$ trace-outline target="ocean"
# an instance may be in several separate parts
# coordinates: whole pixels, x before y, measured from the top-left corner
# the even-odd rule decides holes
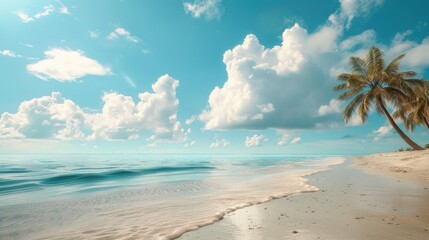
[[[219,220],[226,214],[239,208],[302,192],[317,191],[315,187],[307,185],[303,176],[327,169],[329,165],[344,161],[343,157],[328,156],[282,155],[149,155],[84,154],[54,155],[5,155],[0,155],[0,239],[174,239],[186,232],[194,230]]]

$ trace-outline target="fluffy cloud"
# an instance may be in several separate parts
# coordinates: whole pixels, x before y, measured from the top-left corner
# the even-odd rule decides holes
[[[137,43],[141,40],[138,37],[131,35],[131,33],[125,29],[121,27],[117,27],[113,32],[109,33],[110,34],[106,37],[110,40],[113,40],[118,38],[121,37],[129,41],[136,43]]]
[[[97,75],[101,76],[110,74],[110,69],[103,66],[95,60],[92,59],[85,56],[83,52],[79,50],[76,51],[72,50],[54,48],[44,52],[46,59],[27,65],[27,69],[30,73],[43,80],[52,79],[62,82],[70,81],[74,81],[79,78],[89,75]]]
[[[297,24],[283,31],[281,44],[268,48],[262,45],[254,34],[247,35],[242,43],[224,53],[223,61],[226,66],[227,80],[223,86],[213,88],[208,100],[208,106],[198,117],[204,124],[205,129],[264,129],[269,128],[286,129],[330,128],[342,126],[342,120],[341,111],[343,106],[339,101],[334,99],[338,94],[332,91],[332,87],[337,84],[335,79],[338,74],[349,70],[348,61],[351,56],[362,56],[367,52],[368,47],[376,43],[374,30],[367,30],[357,35],[342,39],[344,32],[350,25],[353,18],[366,14],[384,2],[379,0],[342,0],[340,8],[330,16],[326,24],[319,27],[317,31],[311,33]],[[403,61],[405,66],[417,67],[429,64],[429,38],[424,39],[420,44],[406,39],[408,33],[397,36],[389,47],[378,44],[386,53],[387,61],[408,50],[408,55]],[[355,125],[360,124],[359,118],[353,118],[353,122],[348,125]]]
[[[217,139],[212,143],[210,144],[210,148],[219,148],[228,146],[230,143],[231,142],[225,139]]]
[[[205,17],[208,21],[209,20],[216,18],[220,18],[221,12],[220,8],[221,4],[221,0],[196,0],[192,3],[188,2],[183,3],[184,7],[186,13],[190,14],[195,18]]]
[[[82,138],[84,133],[80,130],[85,121],[85,116],[83,112],[73,101],[62,98],[60,93],[55,92],[48,96],[37,98],[22,102],[19,107],[17,113],[13,114],[9,113],[3,113],[0,119],[0,138],[30,138],[37,139],[44,138],[73,139]]]
[[[310,128],[315,126],[315,122],[324,120],[317,113],[321,103],[329,100],[326,92],[332,92],[332,86],[329,69],[341,56],[335,52],[336,46],[336,37],[341,32],[332,27],[325,27],[313,34],[308,34],[306,30],[297,24],[285,30],[282,36],[282,45],[266,48],[260,44],[256,36],[251,34],[247,36],[242,44],[237,46],[233,49],[225,52],[223,60],[226,66],[228,78],[222,88],[216,87],[209,96],[209,108],[203,111],[199,118],[205,123],[205,129],[247,128],[251,129],[278,128]]]
[[[322,116],[327,115],[333,113],[338,113],[342,112],[343,108],[343,102],[340,101],[336,99],[331,99],[328,105],[321,105],[318,110],[318,114]]]
[[[104,104],[101,113],[90,115],[88,119],[93,132],[90,138],[115,139],[128,139],[138,137],[138,133],[143,130],[150,130],[155,134],[148,138],[152,141],[158,141],[169,140],[182,141],[186,140],[187,133],[181,127],[181,125],[177,119],[177,110],[179,102],[176,96],[176,92],[179,82],[166,74],[158,79],[158,81],[152,85],[153,93],[145,92],[139,94],[139,100],[136,104],[130,96],[126,96],[116,93],[106,93],[103,97]]]
[[[421,44],[420,44],[413,42],[411,47],[410,48],[406,50],[407,54],[403,60],[403,63],[408,66],[413,67],[423,67],[429,65],[429,37],[423,40]]]
[[[167,75],[163,75],[152,85],[153,93],[147,92],[139,93],[139,102],[134,102],[131,97],[112,92],[103,94],[103,106],[100,112],[95,113],[85,112],[71,100],[63,98],[60,93],[55,92],[48,96],[37,98],[22,102],[19,107],[17,113],[2,113],[0,120],[0,138],[34,138],[71,140],[76,139],[86,140],[101,139],[113,140],[138,138],[142,132],[148,132],[153,135],[148,139],[153,142],[174,141],[186,141],[189,132],[184,130],[177,118],[177,110],[179,102],[176,96],[176,92],[179,82]]]
[[[383,138],[392,134],[392,129],[393,129],[390,125],[388,126],[382,126],[378,129],[373,131],[374,141],[377,142],[378,142],[383,139]]]
[[[262,142],[267,141],[269,140],[262,135],[258,135],[256,134],[252,136],[251,137],[247,136],[244,143],[246,147],[256,147],[261,146]]]

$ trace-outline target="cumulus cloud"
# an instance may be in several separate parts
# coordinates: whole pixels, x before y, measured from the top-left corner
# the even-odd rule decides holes
[[[179,82],[166,74],[158,79],[158,81],[152,85],[153,93],[145,92],[139,94],[139,100],[136,104],[130,96],[126,96],[116,93],[106,93],[103,97],[104,106],[102,112],[90,116],[89,121],[93,127],[92,128],[93,133],[89,138],[120,139],[127,139],[137,137],[137,133],[142,130],[151,130],[155,133],[148,139],[152,141],[158,141],[169,140],[182,141],[186,140],[187,132],[181,128],[181,124],[177,119],[177,110],[179,102],[176,96],[176,92]]]
[[[318,114],[322,116],[327,115],[333,113],[338,113],[342,112],[343,108],[343,102],[340,101],[336,99],[331,99],[328,105],[321,105],[318,110]]]
[[[261,146],[263,142],[267,141],[269,140],[262,135],[258,135],[256,134],[252,136],[251,137],[247,136],[244,143],[246,147],[256,147]]]
[[[36,139],[45,138],[68,139],[73,139],[82,138],[83,134],[81,130],[81,126],[85,121],[85,116],[82,110],[73,101],[62,98],[61,93],[55,92],[50,95],[25,101],[20,104],[17,113],[13,114],[5,112],[1,115],[0,122],[0,134],[1,138],[32,138]]]
[[[129,41],[136,43],[137,43],[141,40],[138,37],[131,35],[131,33],[125,29],[121,27],[117,27],[114,31],[110,32],[108,36],[106,37],[110,40],[113,40],[119,38],[123,38]]]
[[[336,98],[338,94],[331,90],[337,83],[335,79],[339,73],[349,71],[348,61],[351,56],[364,56],[369,46],[378,45],[386,52],[386,61],[390,60],[402,53],[409,51],[403,62],[405,67],[414,67],[425,66],[429,65],[429,38],[424,39],[420,44],[406,39],[409,33],[397,36],[389,47],[376,43],[376,33],[370,29],[345,39],[341,38],[353,19],[358,16],[366,14],[384,2],[379,0],[343,0],[339,9],[329,17],[328,21],[314,32],[310,33],[298,24],[284,30],[281,40],[281,44],[268,48],[261,44],[256,36],[252,34],[247,35],[242,43],[224,53],[223,61],[226,66],[227,79],[223,86],[218,86],[213,89],[208,100],[208,107],[202,111],[198,118],[204,123],[204,129],[296,129],[329,128],[343,126],[341,112],[344,106]],[[361,124],[359,118],[353,118],[352,122],[347,125],[356,125]]]
[[[393,128],[389,125],[387,126],[382,126],[378,129],[373,131],[374,141],[377,142],[381,141],[383,138],[392,134],[392,130]]]
[[[210,148],[219,148],[228,146],[230,143],[231,142],[225,139],[215,139],[213,143],[210,144]]]
[[[219,19],[221,15],[221,9],[220,11],[221,4],[221,0],[196,0],[193,2],[186,2],[183,4],[186,13],[190,14],[195,18],[205,17],[208,20],[215,19],[215,18]]]
[[[174,141],[179,142],[186,141],[189,131],[185,131],[177,119],[177,111],[179,102],[176,96],[176,92],[179,82],[167,75],[163,75],[152,85],[153,93],[145,92],[139,94],[139,101],[135,102],[132,97],[113,92],[105,93],[102,99],[104,103],[101,111],[96,113],[85,111],[71,100],[62,97],[60,93],[55,92],[48,96],[32,99],[21,103],[16,113],[2,113],[0,120],[0,138],[34,138],[70,140],[75,139],[87,140],[102,139],[112,140],[133,139],[140,137],[141,133],[146,132],[152,134],[148,139],[152,142]]]
[[[244,39],[243,43],[225,52],[223,60],[226,66],[228,78],[223,87],[216,87],[209,96],[209,108],[200,113],[200,118],[205,124],[205,129],[218,129],[241,128],[255,129],[274,128],[310,128],[315,126],[315,122],[322,120],[318,114],[319,103],[328,101],[327,92],[332,92],[332,85],[330,81],[329,69],[341,56],[335,52],[336,38],[339,34],[339,30],[329,27],[322,28],[318,33],[310,34],[296,23],[293,27],[285,30],[282,36],[282,44],[271,48],[266,48],[261,44],[256,36],[251,34]]]
[[[30,73],[43,80],[53,79],[61,82],[74,81],[87,75],[96,75],[100,76],[107,75],[111,73],[109,68],[102,65],[93,59],[86,57],[82,51],[78,50],[77,51],[66,49],[54,48],[43,52],[46,58],[35,63],[27,65],[27,69]]]

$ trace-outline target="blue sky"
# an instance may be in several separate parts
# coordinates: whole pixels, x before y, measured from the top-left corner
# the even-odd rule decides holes
[[[385,118],[373,112],[364,127],[355,119],[349,125],[343,122],[341,114],[344,104],[335,100],[339,93],[332,92],[337,74],[348,70],[347,61],[350,56],[363,56],[369,47],[376,45],[384,51],[387,61],[402,53],[408,53],[402,64],[403,68],[417,71],[422,78],[429,78],[429,19],[425,11],[429,5],[420,1],[359,0],[293,1],[184,0],[168,1],[151,0],[133,1],[128,0],[90,1],[35,1],[1,0],[0,29],[3,33],[0,42],[1,97],[0,106],[0,152],[42,152],[65,153],[71,152],[134,153],[203,153],[234,154],[249,153],[272,154],[363,154],[394,150],[406,146],[388,124]],[[409,135],[421,145],[429,142],[428,130],[419,128]]]

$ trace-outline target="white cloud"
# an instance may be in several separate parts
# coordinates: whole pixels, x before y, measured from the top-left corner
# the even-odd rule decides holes
[[[252,136],[251,137],[247,136],[244,143],[246,147],[256,147],[261,146],[262,142],[267,141],[269,140],[262,135],[258,135],[256,134]]]
[[[225,52],[223,60],[226,66],[228,79],[222,87],[216,87],[209,96],[209,108],[200,113],[200,118],[205,124],[205,129],[218,129],[241,128],[257,129],[272,128],[310,128],[315,126],[315,122],[319,119],[317,112],[321,102],[325,102],[329,100],[328,92],[332,92],[331,77],[329,71],[331,66],[341,59],[341,55],[335,51],[336,47],[336,39],[331,36],[338,36],[340,32],[330,27],[321,28],[319,32],[308,34],[306,30],[296,24],[292,27],[285,30],[282,36],[282,44],[271,48],[266,48],[260,44],[256,36],[251,34],[247,36],[242,44],[237,46],[233,49]]]
[[[329,128],[343,126],[341,113],[345,104],[334,99],[339,95],[331,89],[338,83],[334,80],[338,74],[349,70],[348,61],[351,56],[364,56],[368,48],[376,43],[374,30],[368,30],[345,39],[341,39],[352,20],[358,16],[367,14],[374,8],[382,4],[381,0],[342,0],[340,8],[329,17],[329,21],[311,33],[297,24],[283,31],[281,44],[268,48],[262,45],[254,34],[249,34],[242,43],[224,53],[223,61],[226,66],[227,80],[224,85],[213,89],[208,100],[208,106],[198,117],[204,123],[204,129],[264,129],[268,128],[283,129]],[[403,60],[404,66],[421,67],[429,65],[429,38],[424,39],[420,44],[405,39],[411,33],[407,32],[397,36],[390,46],[379,45],[386,54],[387,61],[408,50],[407,56]],[[362,121],[355,115],[348,126],[360,125]],[[265,108],[260,106],[272,106],[272,111]],[[281,145],[285,142],[280,140]]]
[[[230,143],[231,142],[225,139],[217,139],[215,140],[214,141],[214,142],[210,144],[210,148],[219,148],[228,146]]]
[[[137,43],[141,40],[138,37],[131,35],[131,33],[125,29],[121,27],[117,27],[113,32],[109,33],[110,34],[106,37],[110,40],[113,40],[118,38],[121,37],[129,41],[136,43]]]
[[[193,0],[195,1],[191,3],[186,1],[183,5],[186,13],[190,14],[195,18],[205,17],[208,20],[215,19],[215,18],[219,19],[221,15],[221,9],[220,11],[221,4],[221,0]]]
[[[365,49],[368,45],[372,45],[375,44],[375,35],[376,37],[375,31],[371,29],[372,30],[367,30],[358,35],[352,36],[341,42],[340,47],[341,50],[350,50],[354,48],[355,47],[365,47]]]
[[[32,21],[35,20],[31,17],[24,11],[18,10],[20,11],[16,11],[15,14],[16,15],[20,18],[22,22],[27,23]]]
[[[64,5],[59,8],[58,11],[56,11],[55,7],[52,5],[45,5],[42,11],[34,14],[33,16],[29,15],[26,11],[20,10],[19,10],[13,13],[20,18],[22,22],[26,23],[31,22],[37,19],[48,16],[56,12],[63,14],[67,14],[69,15],[70,13],[67,8]]]
[[[321,105],[318,110],[318,114],[322,116],[334,113],[338,113],[342,112],[344,103],[336,99],[331,99],[328,105]]]
[[[296,138],[292,139],[290,143],[293,144],[297,144],[302,142],[302,138],[300,137],[294,137]]]
[[[287,133],[280,130],[279,129],[278,134],[280,135],[280,139],[279,137],[277,144],[279,146],[287,145],[289,142],[291,137],[290,134]]]
[[[192,124],[198,117],[197,115],[192,115],[190,118],[186,119],[185,124],[188,125]]]
[[[278,146],[283,146],[289,144],[296,144],[301,142],[302,141],[301,137],[293,137],[292,139],[292,135],[288,132],[290,131],[282,130],[277,130],[277,132],[280,136],[277,143]]]
[[[80,128],[84,124],[85,118],[84,114],[80,108],[73,101],[62,98],[60,93],[55,92],[50,95],[25,101],[20,104],[17,113],[13,114],[7,112],[2,114],[0,120],[0,138],[32,138],[36,139],[45,138],[68,139],[73,139],[82,138],[83,134]]]
[[[363,15],[370,13],[372,9],[383,4],[384,0],[340,0],[341,7],[340,8],[337,12],[338,13],[330,15],[330,20],[333,22],[337,23],[340,21],[345,23],[346,28],[349,28],[353,19],[358,16]]]
[[[374,141],[377,142],[378,142],[383,139],[383,138],[392,134],[392,128],[389,124],[389,126],[382,126],[378,129],[373,131]]]
[[[99,64],[96,60],[86,57],[82,51],[78,50],[77,51],[57,48],[53,48],[44,52],[46,59],[27,65],[27,69],[30,73],[43,80],[52,79],[62,82],[70,81],[74,81],[87,75],[96,75],[101,76],[111,74],[110,69]]]
[[[413,67],[423,67],[429,65],[429,37],[423,40],[421,44],[413,44],[414,46],[409,49],[407,49],[407,54],[403,60],[403,63],[408,66]]]
[[[44,17],[50,15],[53,11],[54,13],[55,8],[51,5],[46,5],[48,6],[44,6],[43,11],[34,15],[34,18],[39,18]]]
[[[21,57],[22,56],[18,55],[12,51],[10,50],[0,50],[0,55],[2,55],[15,58],[17,57]]]
[[[126,139],[135,138],[140,131],[145,130],[151,130],[154,134],[148,139],[151,141],[185,141],[187,137],[187,132],[182,128],[180,123],[177,119],[177,110],[179,102],[176,96],[176,92],[179,82],[166,74],[158,79],[158,81],[152,85],[153,93],[145,92],[139,94],[139,100],[136,104],[130,96],[126,96],[116,93],[106,93],[103,97],[104,106],[101,113],[97,113],[89,117],[92,133],[90,137],[92,139],[100,138],[103,139]]]
[[[59,11],[60,13],[70,15],[71,14],[68,9],[67,7],[63,6],[59,8]]]
[[[362,120],[359,116],[358,114],[354,114],[346,125],[349,126],[356,126],[363,125]]]
[[[148,139],[153,143],[166,141],[185,142],[190,131],[185,131],[177,119],[177,111],[179,102],[176,96],[176,89],[178,85],[178,81],[165,74],[152,85],[153,93],[147,92],[139,93],[139,102],[134,102],[131,97],[112,92],[104,94],[102,111],[95,113],[85,111],[72,101],[64,98],[56,91],[49,96],[23,101],[20,105],[17,112],[13,114],[6,112],[1,115],[0,122],[0,138],[6,139],[23,138],[72,140],[77,139],[85,140],[102,139],[113,140],[138,138],[144,131],[153,135]]]

